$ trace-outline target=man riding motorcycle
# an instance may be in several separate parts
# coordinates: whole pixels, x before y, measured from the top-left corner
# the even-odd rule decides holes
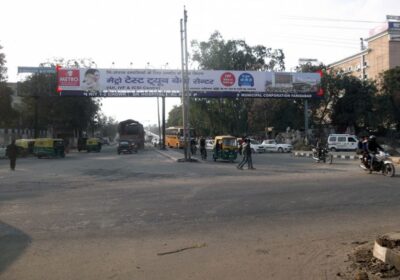
[[[376,155],[379,151],[384,151],[384,150],[378,143],[375,136],[373,135],[372,134],[369,138],[367,145],[367,149],[369,154],[368,162],[369,160],[369,168],[372,172],[373,170],[373,164],[376,158],[375,154]]]

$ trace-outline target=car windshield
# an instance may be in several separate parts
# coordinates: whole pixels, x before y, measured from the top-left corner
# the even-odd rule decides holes
[[[119,141],[119,145],[129,145],[129,142],[125,141],[121,141],[120,143]]]

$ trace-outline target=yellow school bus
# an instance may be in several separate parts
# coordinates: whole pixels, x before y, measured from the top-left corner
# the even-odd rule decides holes
[[[176,127],[170,127],[166,129],[165,141],[165,145],[170,148],[183,148],[184,146],[183,131],[183,127],[179,126],[174,126]],[[190,137],[191,139],[195,137],[194,130],[195,129],[190,129]]]

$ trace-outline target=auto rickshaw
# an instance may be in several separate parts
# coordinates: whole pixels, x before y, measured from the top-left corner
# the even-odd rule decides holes
[[[238,148],[237,141],[236,137],[227,135],[228,136],[216,136],[214,140],[213,153],[213,158],[215,162],[218,159],[234,162],[236,160],[238,152]]]
[[[88,138],[86,141],[86,148],[87,152],[92,152],[90,151],[99,152],[101,151],[102,143],[101,143],[99,138]]]
[[[34,149],[34,153],[38,158],[45,157],[65,157],[65,150],[64,141],[63,139],[47,138],[37,138],[39,139],[35,139]]]
[[[31,154],[33,154],[34,145],[35,141],[34,139],[17,139],[15,143],[19,148],[21,157],[22,156],[25,157]]]

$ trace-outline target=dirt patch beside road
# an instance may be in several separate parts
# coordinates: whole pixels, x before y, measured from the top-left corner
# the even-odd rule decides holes
[[[345,272],[336,274],[343,279],[359,279],[372,280],[389,279],[398,280],[400,276],[400,272],[393,266],[385,263],[381,261],[374,257],[372,252],[373,248],[373,242],[368,242],[364,244],[356,247],[348,256],[349,260],[348,265]],[[367,275],[369,278],[364,278],[367,276],[360,276],[362,275]]]

